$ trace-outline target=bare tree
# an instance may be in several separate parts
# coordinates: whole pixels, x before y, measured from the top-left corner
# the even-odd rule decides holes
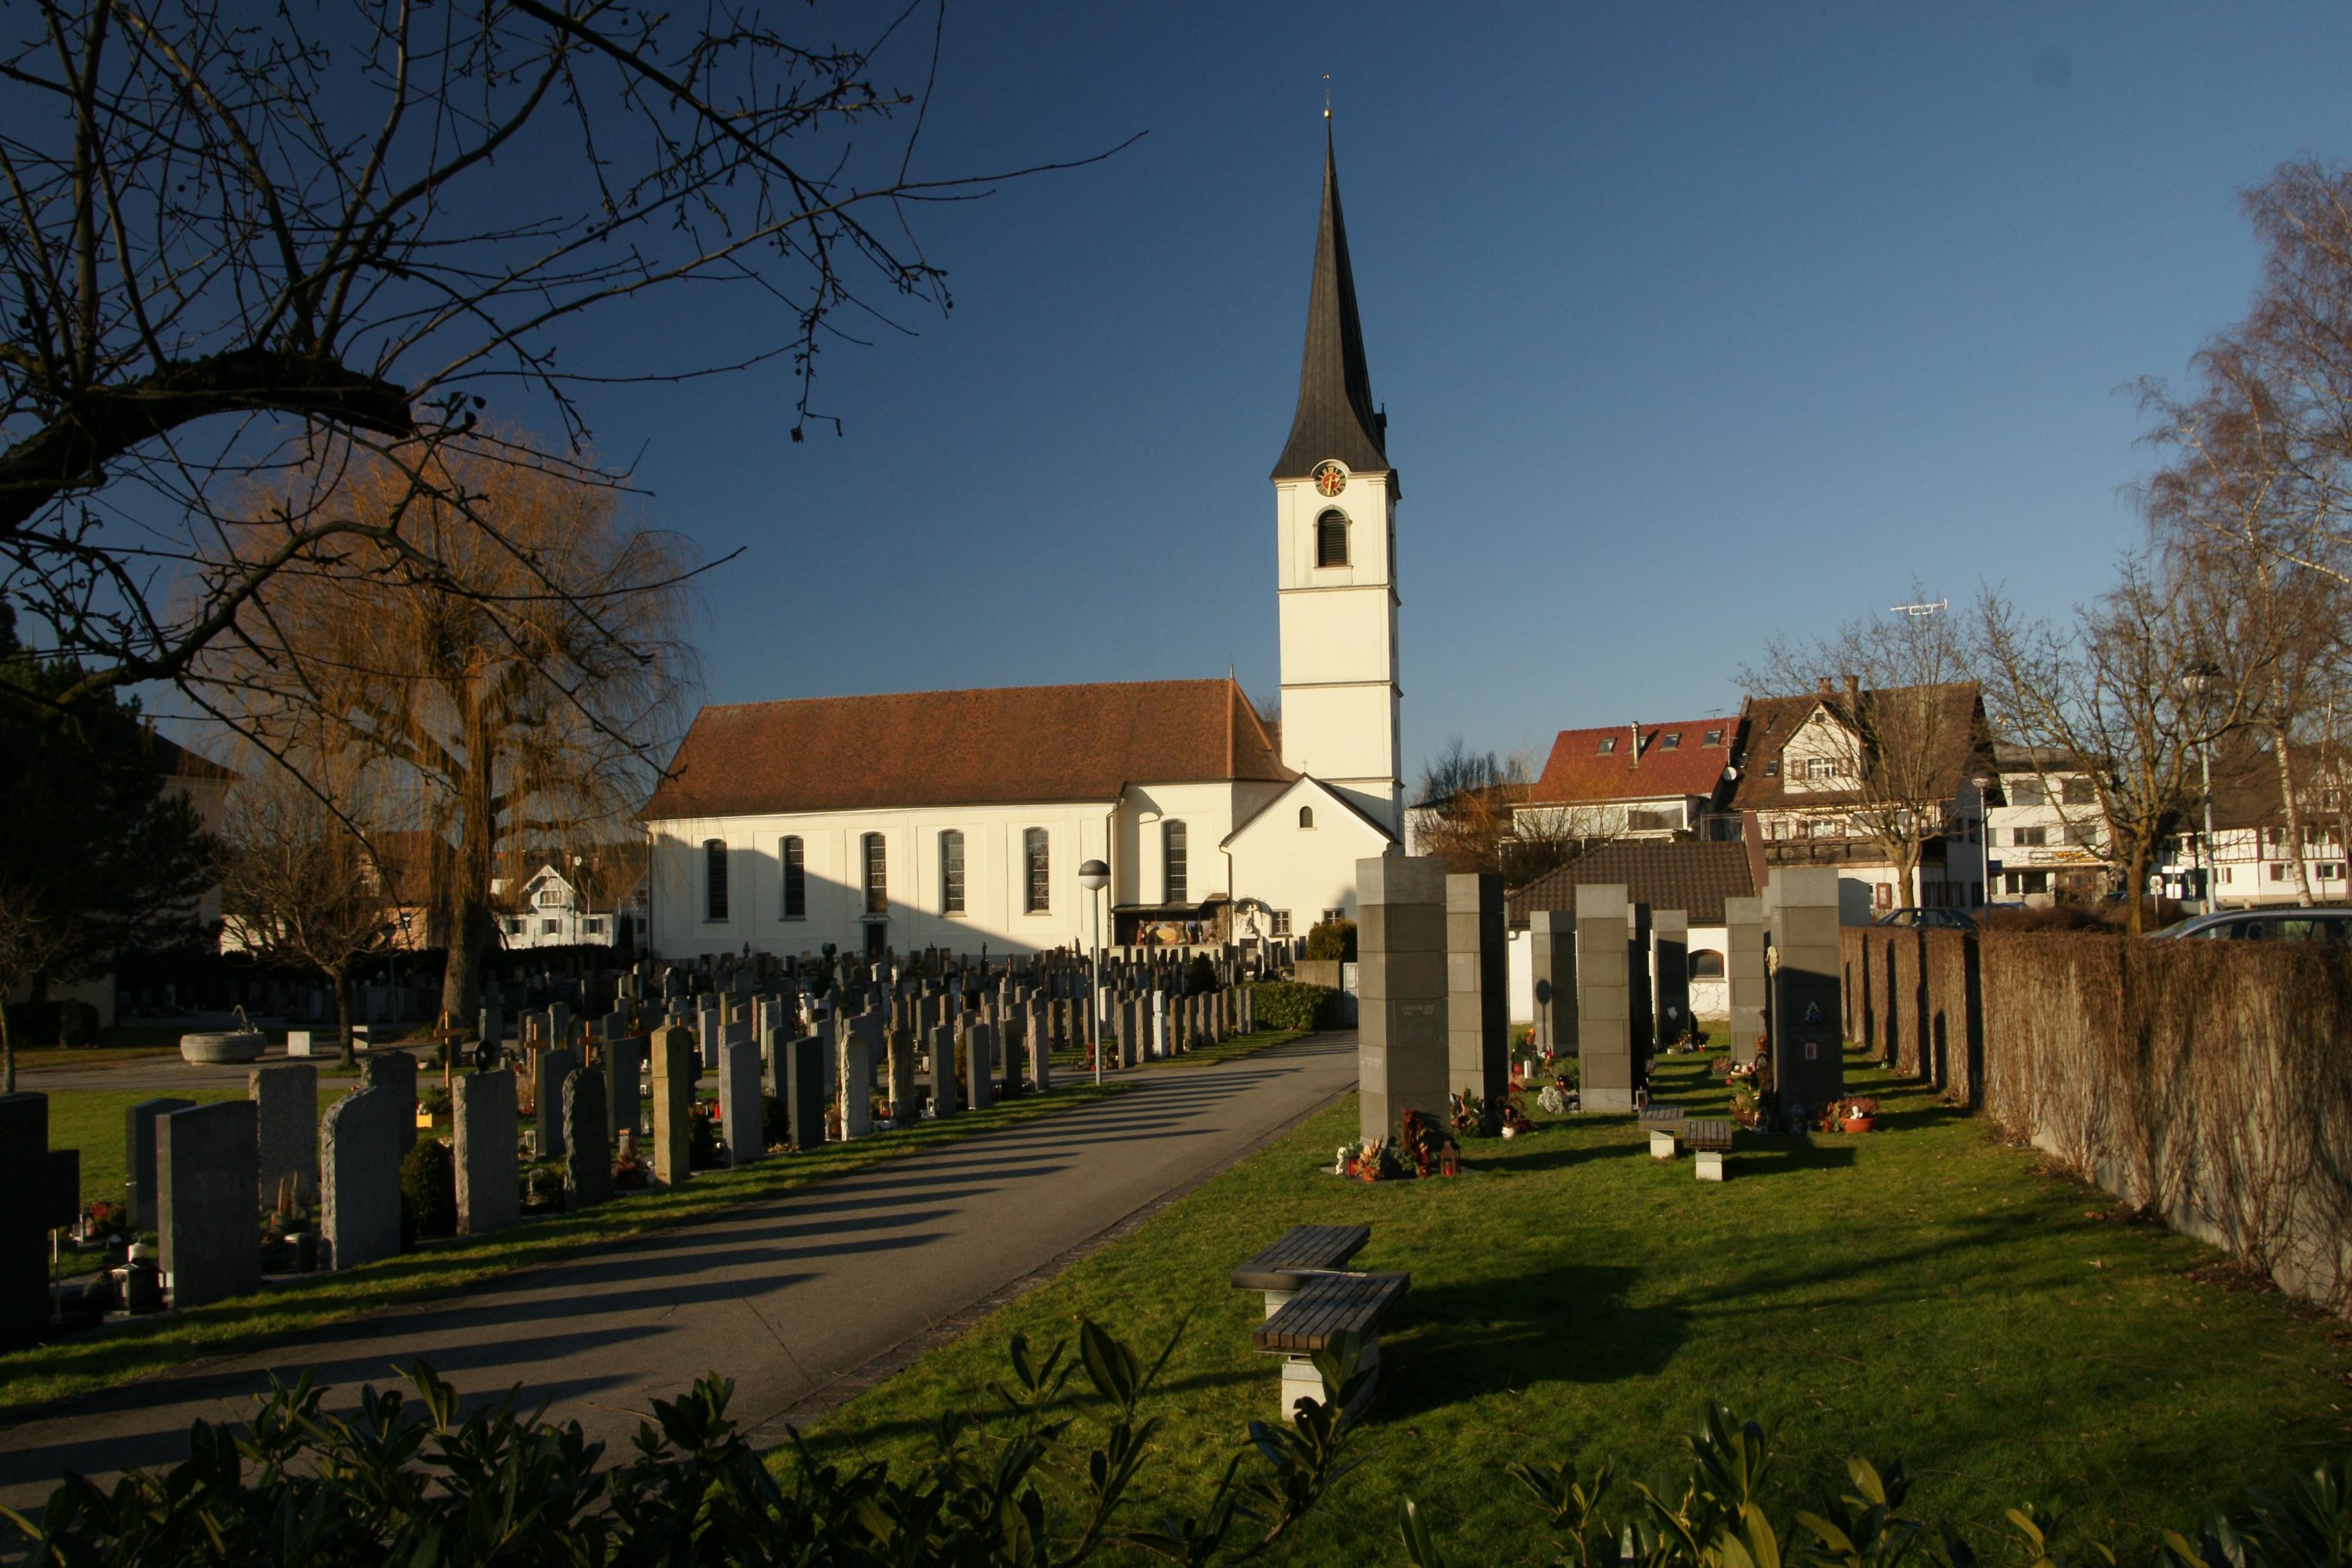
[[[350,975],[357,963],[390,949],[393,894],[354,819],[370,820],[375,795],[359,758],[347,751],[299,753],[304,766],[330,776],[306,785],[283,768],[262,763],[236,786],[224,821],[222,893],[225,945],[261,959],[315,971],[327,978],[335,997],[342,1062],[355,1061]]]
[[[1416,795],[1416,834],[1422,852],[1446,859],[1450,870],[1458,873],[1505,871],[1503,845],[1512,833],[1512,805],[1524,790],[1528,775],[1493,751],[1472,752],[1460,736],[1454,736],[1444,752],[1424,763]]]
[[[2209,579],[2137,555],[2123,562],[2117,588],[2059,627],[2029,621],[1990,591],[1979,607],[1976,640],[1986,676],[1988,706],[2000,728],[2032,746],[2054,751],[2092,780],[2111,849],[2122,861],[2130,931],[2142,931],[2147,875],[2166,837],[2179,830],[2192,800],[2199,753],[2242,722],[2258,677],[2224,675],[2221,666],[2232,607]]]
[[[140,681],[195,679],[197,659],[281,570],[332,571],[357,555],[478,593],[412,507],[347,509],[331,486],[257,528],[238,509],[250,479],[377,454],[437,518],[467,498],[439,487],[438,445],[469,430],[494,397],[508,428],[561,427],[570,442],[509,454],[525,466],[577,467],[586,429],[578,390],[612,382],[666,383],[776,364],[794,377],[790,437],[832,420],[812,408],[810,384],[823,350],[870,329],[904,330],[885,307],[948,308],[945,282],[909,226],[920,204],[981,195],[992,176],[920,177],[915,165],[927,92],[887,85],[885,68],[927,84],[939,68],[939,12],[898,11],[856,44],[803,42],[743,5],[667,13],[587,0],[486,0],[470,5],[365,0],[253,9],[213,0],[25,0],[0,46],[0,592],[46,625],[54,651],[89,661],[80,682],[57,693],[0,692],[57,718],[97,693]],[[721,363],[675,357],[615,330],[656,298],[691,292],[706,312],[724,310],[735,347]],[[499,591],[562,592],[529,552],[515,548]]]
[[[1804,802],[1838,812],[1896,868],[1902,908],[1913,906],[1925,845],[1948,832],[1948,808],[1990,744],[1965,645],[1946,610],[1920,608],[1857,619],[1827,638],[1811,641],[1778,637],[1769,646],[1759,664],[1741,670],[1741,679],[1753,693],[1791,697],[1813,693],[1829,720],[1807,732],[1820,754],[1803,759],[1812,771]],[[1924,592],[1914,583],[1911,600],[1925,600]]]
[[[287,512],[310,507],[310,487],[326,488],[352,511],[407,508],[410,530],[478,592],[452,593],[443,574],[421,571],[406,554],[360,543],[339,570],[283,572],[260,590],[204,665],[206,678],[236,696],[241,721],[270,744],[314,734],[388,767],[391,785],[409,792],[412,817],[431,832],[435,935],[448,950],[442,1009],[455,1024],[476,1016],[482,958],[498,939],[489,889],[503,851],[613,834],[649,791],[655,758],[673,741],[693,683],[694,656],[684,639],[691,552],[675,536],[626,525],[614,494],[450,445],[436,456],[436,487],[474,498],[464,510],[411,494],[406,472],[380,463],[299,474]]]

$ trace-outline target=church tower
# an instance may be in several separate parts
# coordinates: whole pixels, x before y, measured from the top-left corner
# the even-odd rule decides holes
[[[1328,125],[1327,156],[1299,392],[1294,425],[1271,478],[1276,490],[1282,752],[1285,763],[1345,794],[1374,819],[1402,838],[1395,532],[1398,479],[1385,454],[1385,416],[1372,403]]]

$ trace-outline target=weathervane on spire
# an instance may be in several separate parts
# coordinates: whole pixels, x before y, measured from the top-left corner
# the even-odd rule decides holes
[[[1322,116],[1328,121],[1331,118],[1331,110],[1329,83],[1331,79],[1329,73],[1322,73],[1322,79],[1324,83],[1325,101]]]

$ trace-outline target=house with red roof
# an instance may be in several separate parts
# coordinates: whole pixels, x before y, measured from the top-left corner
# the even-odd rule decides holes
[[[1526,834],[1590,840],[1695,837],[1703,835],[1730,796],[1742,738],[1741,721],[1736,717],[1711,718],[1562,731],[1557,735],[1541,774],[1513,811],[1515,826]]]

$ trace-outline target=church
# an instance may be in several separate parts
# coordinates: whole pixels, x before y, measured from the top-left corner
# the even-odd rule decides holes
[[[1304,933],[1320,919],[1354,916],[1356,861],[1397,851],[1403,829],[1394,528],[1399,479],[1385,453],[1386,420],[1372,398],[1328,135],[1297,415],[1274,471],[1280,718],[1264,719],[1233,678],[952,690],[708,706],[698,713],[644,813],[650,846],[647,949],[668,959],[726,952],[905,952],[933,946],[961,953],[1022,953],[1090,943],[1097,919],[1103,942],[1267,941]],[[1110,871],[1103,895],[1081,888],[1080,866],[1097,858]]]

